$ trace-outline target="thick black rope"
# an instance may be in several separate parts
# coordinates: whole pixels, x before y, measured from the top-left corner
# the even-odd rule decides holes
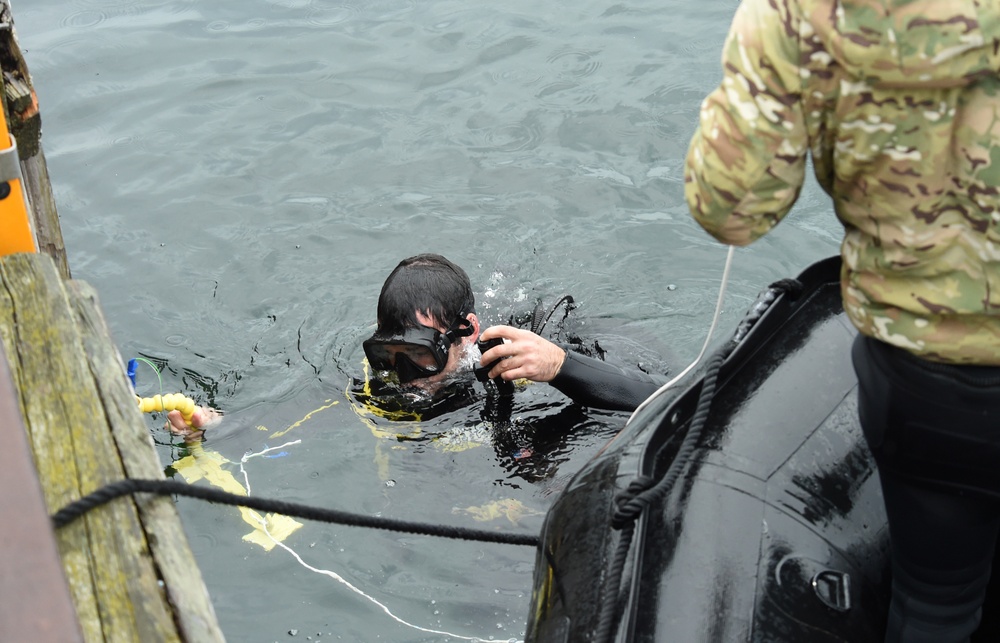
[[[689,430],[663,478],[658,482],[646,476],[637,476],[615,499],[616,506],[612,519],[612,527],[622,532],[606,578],[601,601],[601,610],[594,640],[600,643],[611,640],[621,593],[621,581],[634,533],[635,524],[642,512],[651,506],[660,504],[671,489],[692,456],[701,436],[714,396],[719,372],[724,361],[730,355],[780,295],[789,294],[794,300],[801,292],[804,286],[796,279],[782,279],[770,285],[751,306],[733,337],[710,358],[704,377],[697,407],[689,426]]]
[[[795,279],[787,278],[775,282],[762,292],[758,296],[738,326],[733,338],[733,342],[738,343],[744,338],[778,297],[784,294],[790,295],[794,301],[804,288],[802,283]]]
[[[324,522],[457,539],[538,547],[541,539],[537,536],[499,533],[467,528],[424,524],[362,515],[253,496],[238,495],[208,487],[195,486],[182,482],[167,480],[128,479],[109,484],[71,503],[51,516],[55,528],[63,527],[91,510],[121,496],[139,492],[161,495],[182,495],[214,503],[246,507],[257,510]]]
[[[616,621],[616,608],[619,602],[621,580],[634,533],[635,522],[644,510],[652,505],[660,503],[665,495],[670,491],[683,469],[691,458],[700,438],[714,394],[719,370],[722,364],[735,345],[728,342],[723,348],[715,353],[710,360],[704,377],[697,408],[690,424],[690,428],[678,452],[663,478],[654,485],[654,479],[640,475],[615,497],[616,508],[612,520],[612,527],[620,531],[619,542],[605,581],[599,620],[595,632],[595,641],[600,642],[610,641]]]

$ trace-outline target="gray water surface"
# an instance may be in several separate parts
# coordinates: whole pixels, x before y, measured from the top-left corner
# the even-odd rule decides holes
[[[683,160],[701,100],[720,79],[720,48],[737,2],[727,0],[507,2],[260,0],[14,0],[15,25],[40,100],[46,151],[73,275],[95,286],[123,358],[144,357],[161,367],[163,392],[181,392],[226,411],[226,418],[193,453],[162,430],[162,417],[148,417],[165,468],[208,475],[194,485],[230,480],[256,495],[405,520],[538,534],[544,512],[567,481],[624,424],[627,414],[582,410],[543,384],[519,392],[513,418],[531,457],[515,458],[509,444],[498,444],[481,423],[482,402],[422,423],[393,422],[363,411],[348,391],[363,374],[360,341],[371,331],[381,281],[402,257],[438,251],[465,267],[475,284],[481,317],[492,323],[568,292],[579,305],[572,319],[580,335],[597,340],[622,361],[677,371],[698,355],[714,309],[726,251],[692,223],[683,198]],[[228,641],[456,641],[521,639],[528,613],[534,552],[528,548],[472,543],[306,522],[270,551],[242,538],[255,530],[236,510],[179,498],[182,519]],[[737,253],[719,332],[729,333],[760,289],[836,251],[840,230],[820,190],[810,184],[792,215],[771,236]],[[151,396],[162,387],[151,367],[141,365],[137,392]]]

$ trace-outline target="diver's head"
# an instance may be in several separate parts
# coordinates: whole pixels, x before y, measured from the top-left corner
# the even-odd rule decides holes
[[[378,327],[374,335],[363,343],[366,355],[374,370],[394,370],[402,383],[434,390],[458,370],[467,349],[479,336],[479,322],[474,310],[475,303],[470,281],[465,271],[442,256],[434,254],[422,254],[403,260],[386,279],[379,296],[377,312]]]

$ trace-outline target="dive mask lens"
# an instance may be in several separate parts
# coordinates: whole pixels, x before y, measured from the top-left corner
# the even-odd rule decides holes
[[[436,367],[428,368],[420,366],[412,361],[407,354],[402,352],[396,355],[394,371],[399,379],[400,384],[406,384],[412,381],[432,376],[440,371]]]
[[[363,348],[369,363],[374,369],[384,371],[396,371],[402,384],[416,379],[433,376],[441,371],[447,365],[449,341],[441,341],[445,338],[434,328],[423,327],[418,329],[408,329],[401,334],[389,336],[377,333],[363,343]]]
[[[399,357],[403,356],[415,366],[434,373],[439,369],[433,352],[425,346],[408,344],[392,344],[366,341],[363,345],[366,356],[370,365],[377,370],[395,370]]]

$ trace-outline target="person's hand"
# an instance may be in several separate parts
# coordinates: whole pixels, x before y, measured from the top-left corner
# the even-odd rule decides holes
[[[172,434],[182,437],[185,441],[190,442],[198,440],[202,437],[206,428],[220,421],[222,416],[221,412],[211,408],[196,406],[192,414],[190,427],[185,421],[179,410],[168,411],[166,427]]]
[[[557,375],[566,357],[566,350],[530,331],[502,325],[490,327],[482,333],[479,339],[484,341],[500,337],[509,340],[502,345],[493,347],[484,354],[481,365],[485,366],[501,358],[499,363],[493,367],[489,373],[491,379],[499,376],[508,381],[524,378],[532,381],[549,382]]]

